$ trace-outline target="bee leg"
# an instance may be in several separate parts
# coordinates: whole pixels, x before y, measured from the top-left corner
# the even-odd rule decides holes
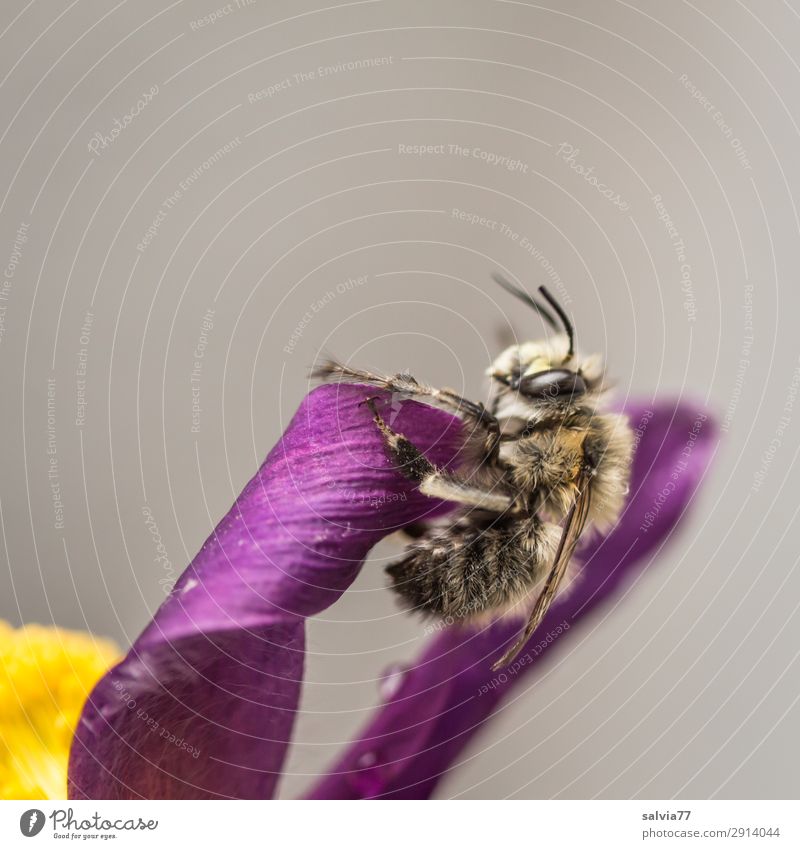
[[[462,416],[472,420],[478,426],[486,431],[486,439],[484,447],[486,458],[495,458],[500,442],[500,425],[496,417],[486,408],[482,402],[472,402],[460,396],[451,389],[444,388],[440,390],[431,390],[435,397],[442,405],[454,410]]]
[[[483,430],[486,436],[484,450],[487,459],[495,457],[500,441],[500,429],[498,419],[480,402],[472,402],[448,388],[439,389],[419,383],[412,375],[405,373],[396,374],[390,377],[381,376],[370,372],[355,369],[330,361],[321,364],[314,370],[313,375],[324,379],[332,377],[369,384],[408,397],[420,397],[429,399],[434,403],[453,411],[464,420],[472,423]]]
[[[377,408],[374,398],[367,398],[365,402],[373,414],[373,418],[382,435],[387,453],[400,472],[407,478],[418,484],[420,491],[431,497],[466,504],[501,513],[509,509],[513,502],[512,497],[498,487],[488,490],[464,481],[447,471],[434,466],[415,445],[401,434],[397,433],[384,421]]]
[[[593,489],[590,521],[601,529],[609,527],[616,521],[624,508],[629,489],[630,469],[633,444],[632,435],[626,422],[611,414],[594,415],[591,427],[583,446],[583,462],[590,475]]]

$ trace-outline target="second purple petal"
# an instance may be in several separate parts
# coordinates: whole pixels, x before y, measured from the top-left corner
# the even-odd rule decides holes
[[[519,631],[520,623],[500,623],[477,632],[451,627],[438,636],[408,670],[396,691],[326,776],[313,787],[310,798],[428,798],[457,756],[512,689],[520,686],[567,636],[575,633],[578,622],[594,608],[624,591],[647,566],[680,520],[707,470],[716,445],[716,428],[700,407],[682,402],[651,405],[629,404],[625,410],[638,437],[629,497],[624,514],[607,537],[591,539],[580,551],[580,580],[571,591],[557,600],[525,649],[508,669],[492,673],[491,664]]]

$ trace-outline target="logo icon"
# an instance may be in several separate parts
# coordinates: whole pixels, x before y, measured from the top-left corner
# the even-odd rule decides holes
[[[24,836],[32,837],[40,833],[45,824],[45,815],[40,809],[29,809],[22,814],[20,818],[20,830]]]

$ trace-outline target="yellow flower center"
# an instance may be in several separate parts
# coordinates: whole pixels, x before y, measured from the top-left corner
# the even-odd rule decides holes
[[[92,687],[119,657],[119,649],[110,641],[95,638],[90,634],[31,624],[16,630],[0,619],[0,799],[65,799],[67,790],[67,768],[70,743],[84,703]]]

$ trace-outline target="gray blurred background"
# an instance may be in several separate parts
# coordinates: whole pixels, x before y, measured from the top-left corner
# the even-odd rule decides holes
[[[509,324],[523,337],[541,327],[489,281],[493,270],[557,290],[574,317],[583,347],[606,352],[620,396],[687,396],[711,407],[723,426],[715,465],[684,529],[630,592],[587,622],[536,680],[528,680],[473,743],[439,790],[441,797],[798,797],[798,653],[800,637],[796,475],[800,413],[799,263],[800,5],[795,2],[517,2],[513,0],[363,0],[349,3],[114,0],[4,1],[0,28],[0,397],[2,401],[0,618],[55,623],[131,642],[276,440],[309,386],[307,370],[321,351],[390,372],[401,369],[484,398],[483,373]],[[352,592],[310,625],[308,682],[282,794],[296,796],[365,720],[379,699],[378,680],[387,665],[412,658],[425,640],[421,623],[397,611],[380,568],[402,543],[389,539],[374,552]]]

